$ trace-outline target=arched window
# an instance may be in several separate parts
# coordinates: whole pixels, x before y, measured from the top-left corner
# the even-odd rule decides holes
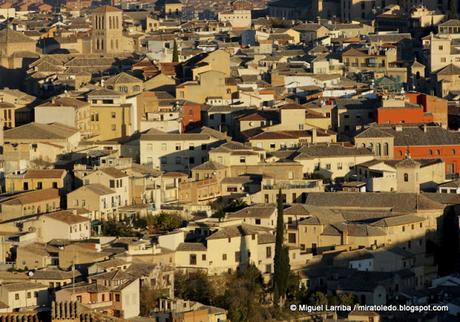
[[[381,154],[381,143],[377,143],[376,155],[380,156]]]
[[[408,182],[409,180],[409,178],[408,173],[404,173],[404,182]]]
[[[383,152],[385,156],[388,156],[389,154],[389,147],[388,143],[384,143],[384,145]]]

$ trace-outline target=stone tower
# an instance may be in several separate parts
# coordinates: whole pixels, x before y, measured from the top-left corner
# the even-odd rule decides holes
[[[125,44],[123,42],[124,39],[123,34],[123,11],[117,8],[110,6],[103,6],[95,9],[92,14],[92,53],[115,53],[122,52]]]

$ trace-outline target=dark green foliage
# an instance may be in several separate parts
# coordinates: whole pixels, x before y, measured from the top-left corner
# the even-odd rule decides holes
[[[151,226],[157,231],[163,232],[166,231],[171,231],[176,229],[182,226],[183,222],[182,217],[178,214],[159,213],[161,214],[154,216],[150,217],[152,218],[147,218],[147,225]]]
[[[457,19],[458,15],[457,11],[458,11],[457,0],[450,0],[449,3],[449,9],[448,18],[451,19]]]
[[[227,212],[234,212],[242,209],[246,207],[247,207],[247,203],[241,199],[232,199],[231,201],[225,202],[219,201],[215,202],[211,205],[212,207],[215,211],[212,216],[214,218],[223,218]]]
[[[195,273],[190,273],[186,274],[180,273],[176,273],[175,278],[175,295],[176,297],[188,300],[197,301],[201,303],[206,305],[210,305],[213,303],[214,295],[214,291],[212,286],[206,274],[201,272],[197,272]]]
[[[262,305],[263,302],[264,292],[261,272],[254,266],[252,265],[231,276],[228,281],[226,290],[219,302],[220,306],[228,310],[228,318],[233,322],[260,322],[269,320],[270,318],[268,310]]]
[[[155,290],[146,286],[142,286],[140,290],[140,315],[146,317],[150,316],[150,312],[157,306],[158,298],[158,292]]]
[[[277,201],[277,208],[278,212],[277,216],[276,239],[275,249],[274,266],[274,275],[273,279],[274,287],[274,300],[276,305],[281,304],[286,295],[287,290],[290,271],[289,254],[288,247],[284,245],[284,228],[283,211],[284,207],[281,189],[278,194]]]
[[[175,39],[173,45],[172,62],[179,62],[179,55],[178,48],[176,40]]]

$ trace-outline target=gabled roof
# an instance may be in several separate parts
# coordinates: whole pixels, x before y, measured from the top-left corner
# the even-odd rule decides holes
[[[438,27],[459,27],[460,25],[460,20],[456,19],[451,19],[438,25]]]
[[[98,195],[104,195],[113,194],[116,192],[115,191],[101,184],[87,184],[89,185],[85,185],[73,191],[88,190]]]
[[[50,189],[38,190],[27,192],[22,193],[14,196],[6,200],[1,202],[2,204],[7,205],[23,205],[53,199],[59,199],[59,190],[52,188]]]
[[[93,10],[94,13],[99,13],[116,12],[122,12],[122,10],[112,6],[100,6]]]
[[[218,170],[227,168],[227,167],[217,162],[211,161],[207,161],[193,168],[192,171],[195,170]]]
[[[16,31],[9,28],[5,28],[5,29],[0,30],[0,43],[8,44],[15,43],[24,43],[28,42],[31,43],[35,43],[35,40],[32,39],[19,32]]]
[[[128,176],[127,174],[120,170],[116,168],[112,167],[104,167],[106,168],[101,168],[98,170],[114,178],[123,178]]]
[[[275,213],[276,209],[277,208],[273,205],[253,205],[255,206],[250,206],[240,210],[230,213],[226,214],[228,218],[269,218]]]
[[[267,233],[265,232],[270,231],[270,229],[244,224],[240,224],[242,225],[237,225],[224,227],[216,232],[210,235],[206,240],[221,239],[239,237],[255,234],[262,232]]]
[[[57,178],[57,179],[62,177],[66,174],[66,170],[62,169],[28,169],[24,175],[25,180],[26,179],[37,178]]]
[[[90,219],[79,215],[74,214],[72,211],[68,210],[62,210],[57,212],[49,213],[44,215],[45,217],[53,219],[70,225],[81,223],[86,223],[90,221]]]
[[[457,66],[453,64],[450,64],[448,65],[437,72],[435,73],[438,75],[447,75],[445,76],[452,75],[460,75],[460,67]]]
[[[59,140],[66,139],[77,133],[79,131],[77,129],[58,123],[45,124],[35,123],[29,123],[24,125],[10,129],[5,131],[4,134],[5,141],[12,140],[22,140],[20,139],[28,140],[33,139],[38,141],[43,140]]]
[[[443,205],[430,199],[423,194],[409,193],[388,193],[384,192],[378,193],[364,193],[342,192],[335,192],[332,197],[330,192],[314,192],[308,194],[306,204],[321,207],[333,209],[357,209],[361,208],[389,210],[396,212],[413,212],[419,210],[435,210],[444,209]]]
[[[342,56],[358,56],[365,57],[370,56],[367,53],[361,50],[355,49],[357,48],[351,48],[342,53]]]
[[[409,214],[407,215],[393,216],[381,219],[371,224],[372,226],[379,227],[388,227],[397,226],[415,223],[421,222],[425,221],[425,219],[415,215]]]
[[[142,83],[142,80],[125,72],[122,72],[110,78],[105,81],[105,85],[112,85],[130,83]]]

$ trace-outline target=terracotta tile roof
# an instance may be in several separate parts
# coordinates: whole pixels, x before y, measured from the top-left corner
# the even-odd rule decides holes
[[[57,212],[49,213],[44,215],[45,217],[54,219],[55,220],[63,222],[70,225],[80,223],[88,222],[91,220],[87,218],[82,216],[73,214],[73,212],[69,210],[62,210]]]
[[[26,179],[36,179],[41,178],[39,179],[50,178],[54,178],[59,179],[63,177],[66,173],[66,170],[62,169],[29,169],[24,175],[25,180]]]
[[[51,188],[51,189],[38,190],[29,192],[22,193],[12,197],[0,203],[6,205],[21,205],[39,202],[41,201],[54,199],[58,199],[60,198],[58,189]]]
[[[29,140],[34,139],[38,141],[43,140],[52,140],[54,139],[59,140],[66,139],[77,133],[79,131],[77,129],[62,124],[56,123],[46,124],[32,123],[28,123],[28,124],[13,128],[5,131],[4,134],[5,141],[12,140],[22,140],[20,139]]]
[[[123,178],[128,176],[127,174],[120,170],[116,168],[112,167],[108,167],[106,168],[100,168],[99,170],[104,173],[114,178]]]

